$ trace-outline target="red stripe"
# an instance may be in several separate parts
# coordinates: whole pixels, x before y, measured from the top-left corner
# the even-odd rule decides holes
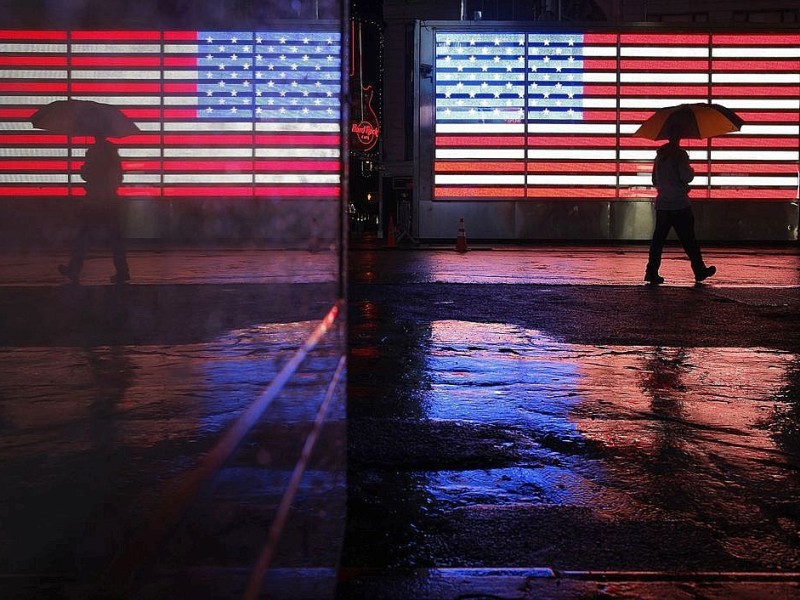
[[[616,71],[617,65],[616,59],[603,59],[587,58],[583,60],[583,69],[586,71],[609,71],[613,72]]]
[[[193,31],[164,31],[164,41],[197,41],[198,37],[198,33]]]
[[[316,198],[333,198],[338,197],[341,191],[340,186],[288,186],[284,187],[256,187],[254,191],[257,197],[293,197]]]
[[[33,108],[0,108],[0,118],[9,120],[22,119],[28,119],[38,110],[38,106]]]
[[[73,55],[72,60],[72,66],[77,67],[158,67],[162,64],[159,56],[94,56]]]
[[[135,187],[130,187],[124,186],[119,188],[118,192],[120,196],[131,197],[159,197],[162,195],[162,191],[160,187],[143,187],[139,186]]]
[[[253,136],[248,134],[238,134],[216,133],[214,134],[165,134],[163,137],[165,146],[251,146],[253,143]]]
[[[164,67],[197,67],[197,61],[194,57],[174,56],[164,56]]]
[[[779,137],[772,137],[768,138],[759,136],[740,136],[724,136],[712,139],[711,144],[712,148],[757,148],[761,149],[770,148],[785,148],[796,149],[798,145],[797,138],[793,136]]]
[[[31,196],[46,197],[66,197],[68,194],[67,188],[58,186],[50,187],[24,187],[0,186],[0,196],[22,196],[27,197]]]
[[[524,147],[524,138],[520,136],[472,136],[468,135],[460,136],[446,136],[442,135],[435,138],[435,146],[441,147]]]
[[[755,84],[750,86],[740,85],[736,86],[732,85],[728,86],[718,85],[712,85],[712,96],[720,99],[728,97],[762,97],[769,98],[777,96],[797,97],[800,90],[797,86],[760,86]]]
[[[574,146],[583,147],[616,148],[617,138],[608,136],[603,137],[577,136],[554,136],[528,136],[528,146],[546,148],[553,146],[558,147],[569,147]]]
[[[537,187],[528,187],[527,194],[527,198],[550,198],[554,199],[565,198],[573,199],[574,198],[617,198],[617,189],[614,187],[609,188],[568,186],[560,187]]]
[[[616,163],[583,161],[577,160],[572,161],[541,161],[528,163],[528,173],[565,173],[569,174],[582,173],[616,173]]]
[[[708,45],[709,41],[709,35],[705,34],[682,34],[666,33],[644,34],[632,34],[622,33],[620,36],[620,42],[621,46],[630,45],[671,46],[687,46]]]
[[[710,198],[718,200],[747,201],[747,200],[772,201],[785,202],[797,199],[797,192],[796,188],[769,188],[765,189],[761,188],[757,189],[750,188],[746,189],[712,188],[710,191]]]
[[[724,59],[714,59],[711,63],[712,72],[728,71],[737,72],[764,72],[783,71],[796,73],[798,68],[797,59],[781,60],[752,60],[736,59],[732,60]]]
[[[341,169],[339,161],[309,160],[297,160],[293,161],[285,160],[280,161],[255,161],[255,171],[260,172],[337,172]]]
[[[434,165],[434,172],[439,173],[464,172],[506,173],[525,173],[525,166],[524,162],[495,162],[491,161],[471,162],[437,161]]]
[[[0,91],[5,92],[21,92],[44,93],[56,93],[67,94],[67,85],[66,81],[62,82],[44,82],[0,81]]]
[[[585,33],[583,39],[585,45],[595,45],[599,46],[604,45],[616,45],[617,41],[617,34],[613,33]]]
[[[161,41],[161,32],[157,31],[149,31],[127,30],[119,31],[102,30],[98,31],[71,31],[71,37],[73,41],[107,41],[111,42],[118,41],[137,41],[141,40],[152,41]]]
[[[101,93],[105,94],[122,93],[126,94],[131,93],[144,93],[156,95],[160,94],[160,83],[147,83],[127,81],[123,82],[83,82],[73,81],[71,85],[73,93]]]
[[[650,85],[620,85],[620,96],[640,96],[648,98],[655,97],[670,97],[674,96],[685,97],[696,97],[703,100],[707,98],[708,94],[708,86],[704,85],[684,85],[666,86],[661,83]],[[609,94],[613,98],[616,92]]]
[[[30,67],[39,66],[67,66],[67,60],[65,56],[8,56],[0,56],[0,66],[26,66]]]
[[[670,71],[707,71],[709,63],[707,59],[631,59],[623,58],[620,64],[622,71],[643,71],[647,72]]]
[[[12,160],[6,160],[0,159],[0,170],[5,171],[27,171],[31,170],[50,171],[58,171],[65,172],[68,168],[68,161],[62,159],[44,160],[40,159]]]
[[[0,30],[0,37],[8,39],[19,40],[66,40],[66,32],[62,31],[27,30]]]
[[[194,83],[172,83],[164,82],[164,89],[165,93],[196,93],[197,89],[197,85]]]
[[[62,146],[67,144],[67,136],[48,134],[43,133],[19,134],[0,134],[0,145],[51,145]]]
[[[290,135],[255,135],[255,144],[259,146],[338,146],[340,143],[340,135],[305,135],[301,134],[297,135],[294,134]]]
[[[163,117],[166,122],[173,120],[191,120],[197,118],[197,113],[196,109],[187,109],[165,108]]]
[[[460,199],[467,198],[480,198],[484,199],[499,198],[524,198],[525,195],[524,188],[518,187],[449,187],[437,186],[434,191],[434,196],[439,199],[444,198],[456,198]]]
[[[712,39],[715,46],[721,46],[725,45],[732,46],[764,46],[783,45],[796,46],[800,45],[800,34],[794,33],[792,34],[775,34],[757,35],[749,34],[745,35],[739,34],[713,34]]]

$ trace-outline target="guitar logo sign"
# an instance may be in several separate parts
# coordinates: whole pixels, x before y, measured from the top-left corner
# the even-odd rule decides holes
[[[374,148],[377,143],[379,138],[380,128],[378,118],[372,106],[372,102],[374,94],[373,85],[361,86],[361,96],[357,105],[351,113],[353,116],[351,127],[351,142],[354,149],[361,151],[368,151]]]

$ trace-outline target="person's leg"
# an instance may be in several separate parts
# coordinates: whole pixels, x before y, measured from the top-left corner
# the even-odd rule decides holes
[[[659,271],[664,244],[669,232],[671,225],[671,221],[668,211],[656,210],[656,220],[649,251],[649,259],[646,267],[645,280],[653,282],[660,282]]]
[[[72,245],[70,259],[67,265],[59,265],[58,270],[61,274],[76,282],[78,281],[90,242],[91,236],[91,225],[84,220],[80,224],[74,241]]]
[[[685,252],[689,258],[691,263],[691,267],[697,280],[703,280],[714,273],[708,271],[712,268],[715,273],[716,269],[705,265],[699,245],[696,239],[694,228],[694,217],[691,208],[675,211],[674,225],[676,232]]]
[[[130,280],[129,269],[127,261],[124,238],[122,230],[121,217],[121,211],[115,210],[112,220],[109,224],[109,238],[115,270],[115,274],[112,278],[112,282],[117,283],[123,283]]]

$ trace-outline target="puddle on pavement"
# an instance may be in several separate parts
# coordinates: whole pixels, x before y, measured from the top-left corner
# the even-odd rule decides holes
[[[418,329],[421,337],[398,348],[389,337],[379,348],[391,348],[398,372],[411,368],[394,390],[375,390],[375,398],[395,393],[403,400],[395,406],[406,420],[416,412],[419,437],[430,459],[423,469],[397,455],[395,463],[351,468],[351,536],[360,535],[376,549],[370,556],[349,545],[347,564],[483,566],[489,564],[531,566],[529,560],[549,560],[563,568],[653,568],[649,560],[660,560],[660,568],[800,569],[800,513],[794,503],[800,492],[797,474],[800,403],[800,361],[795,354],[763,348],[685,348],[634,346],[593,346],[563,343],[537,332],[509,325],[437,320]],[[551,554],[536,554],[537,539],[507,540],[508,554],[484,548],[479,564],[469,562],[486,535],[496,536],[504,516],[525,523],[533,509],[540,515],[561,515],[566,510],[578,510],[590,520],[583,533],[564,532],[565,539],[596,535],[591,528],[614,527],[615,534],[602,533],[610,558],[603,564],[602,551],[590,560],[577,549],[558,551],[560,542],[553,542]],[[487,454],[484,469],[471,460],[458,469],[451,456],[436,467],[436,456],[461,436],[481,435],[481,428],[513,432],[513,452],[506,452],[500,465]],[[366,416],[384,425],[382,444],[413,447],[413,435],[404,425],[402,435],[392,440],[393,420],[389,409]],[[626,560],[622,549],[649,524],[674,527],[676,531],[658,533],[665,539],[640,541],[644,549]],[[688,544],[683,557],[642,558],[651,551],[647,544]],[[357,441],[359,407],[351,405],[351,443],[368,455],[369,436]],[[355,401],[369,396],[356,359],[351,367],[352,384],[359,389]],[[446,431],[438,447],[427,440],[429,430]],[[702,540],[716,549],[692,548],[688,540]],[[485,531],[473,524],[487,520],[496,524]]]

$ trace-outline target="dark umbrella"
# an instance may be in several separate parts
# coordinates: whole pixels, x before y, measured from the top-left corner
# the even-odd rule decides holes
[[[31,121],[34,127],[52,132],[76,136],[86,136],[119,138],[135,134],[140,132],[139,127],[117,107],[107,104],[84,100],[57,100],[41,108],[32,116]]]
[[[744,123],[743,119],[731,110],[719,104],[697,104],[684,104],[662,108],[658,110],[642,124],[632,136],[655,140],[661,140],[677,138],[688,139],[704,139],[718,136],[734,131],[738,131]]]

